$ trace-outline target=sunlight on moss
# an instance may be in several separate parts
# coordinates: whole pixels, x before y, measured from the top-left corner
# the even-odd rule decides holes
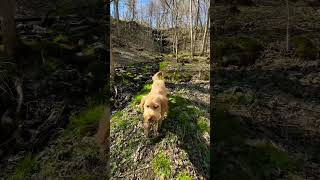
[[[140,101],[141,101],[142,97],[147,94],[151,91],[151,88],[152,84],[146,84],[143,88],[138,94],[137,92],[137,95],[133,97],[133,102],[136,103]]]
[[[166,61],[163,61],[159,63],[159,68],[160,70],[163,69],[168,66],[170,62]]]
[[[191,80],[192,78],[192,74],[191,76],[190,72],[184,71],[185,72],[180,71],[182,72],[177,72],[173,71],[175,72],[167,72],[164,74],[164,78],[169,81],[178,82],[187,82]]]
[[[171,173],[170,160],[168,159],[167,158],[163,152],[159,152],[155,157],[152,162],[152,167],[156,175],[160,177],[170,177]]]
[[[206,132],[210,133],[210,128],[208,124],[209,119],[208,121],[206,118],[202,117],[200,117],[197,122],[198,128],[199,128],[201,132]]]
[[[188,176],[186,172],[184,171],[183,173],[179,174],[179,177],[178,175],[177,180],[192,180],[192,177]]]
[[[126,128],[127,124],[126,119],[125,115],[126,116],[125,112],[121,111],[116,112],[113,116],[112,114],[112,118],[111,127],[116,129],[117,128]]]

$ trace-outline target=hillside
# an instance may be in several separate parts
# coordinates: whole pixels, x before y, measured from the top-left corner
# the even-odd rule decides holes
[[[209,62],[207,57],[197,57],[193,60],[186,54],[179,54],[179,57],[185,64],[176,61],[173,54],[167,53],[161,53],[160,43],[156,40],[159,35],[157,31],[149,29],[140,24],[129,22],[121,22],[121,26],[132,27],[130,28],[121,28],[120,34],[130,34],[130,37],[125,36],[117,37],[114,32],[112,41],[115,52],[117,77],[114,84],[117,90],[117,94],[114,107],[112,109],[114,110],[111,122],[111,140],[110,151],[111,179],[137,179],[178,178],[207,179],[209,176],[209,164],[210,160],[209,151],[210,138],[209,134],[210,130],[209,113]],[[150,91],[151,85],[151,77],[159,70],[163,71],[165,75],[166,85],[169,90],[169,113],[166,117],[160,137],[156,137],[146,138],[143,133],[142,124],[142,113],[138,106],[142,96]],[[142,37],[144,41],[140,41]],[[112,94],[116,94],[114,90]],[[122,106],[118,105],[120,102]]]
[[[217,159],[214,164],[219,163],[214,169],[216,178],[233,179],[238,176],[247,179],[319,179],[320,175],[319,167],[320,163],[318,153],[320,139],[319,122],[320,112],[319,91],[320,86],[319,55],[320,42],[319,31],[319,8],[300,1],[290,3],[290,50],[286,51],[286,39],[287,13],[285,4],[278,1],[259,2],[252,6],[239,6],[235,8],[218,4],[213,9],[211,17],[214,18],[215,36],[214,49],[217,53],[214,58],[215,72],[215,81],[213,89],[214,95],[213,100],[216,102],[213,123],[217,138],[213,145],[218,146],[214,151]]]

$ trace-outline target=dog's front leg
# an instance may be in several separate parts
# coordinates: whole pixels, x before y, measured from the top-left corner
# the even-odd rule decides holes
[[[157,133],[159,136],[161,128],[163,119],[162,118],[158,120],[160,121],[157,122]]]
[[[150,126],[149,122],[144,122],[144,126],[143,124],[144,128],[144,133],[147,138],[149,136]]]

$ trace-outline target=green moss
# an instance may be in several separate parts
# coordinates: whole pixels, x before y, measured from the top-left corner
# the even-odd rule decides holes
[[[6,179],[11,180],[22,180],[26,179],[26,178],[31,171],[33,167],[35,164],[36,159],[29,153],[20,161],[15,170],[13,174]]]
[[[77,114],[72,115],[70,118],[69,129],[73,134],[74,135],[79,138],[84,136],[88,133],[95,130],[97,124],[103,115],[104,111],[104,107],[102,105],[98,105],[96,106],[90,107],[83,111]]]
[[[133,103],[139,103],[137,102],[141,101],[142,97],[147,94],[151,91],[152,84],[147,84],[145,85],[144,85],[143,89],[138,93],[137,94],[137,95],[133,97]]]
[[[160,70],[164,69],[166,67],[171,63],[167,61],[162,61],[161,63],[160,61],[159,68]]]
[[[112,117],[112,121],[111,126],[116,129],[119,128],[119,129],[123,129],[127,127],[128,123],[127,124],[128,120],[127,122],[128,117],[126,117],[126,115],[123,111],[119,111],[115,113]]]
[[[192,177],[188,176],[186,172],[183,172],[180,174],[179,175],[177,178],[177,180],[192,180]]]
[[[201,132],[206,132],[210,133],[210,128],[208,124],[208,120],[203,117],[200,117],[197,122],[198,128],[199,128]]]
[[[170,160],[168,159],[167,158],[163,152],[159,152],[152,161],[152,166],[153,170],[157,176],[162,177],[170,177],[171,173],[171,171]]]
[[[94,56],[95,54],[95,52],[93,48],[87,48],[83,50],[83,54],[86,56]]]
[[[192,75],[187,71],[183,71],[179,72],[173,71],[175,72],[167,72],[164,74],[164,78],[167,80],[173,81],[176,82],[187,82],[191,80],[192,79]]]
[[[169,109],[169,113],[172,114],[177,113],[178,115],[182,107],[184,112],[185,111],[190,118],[195,117],[203,116],[204,114],[204,112],[197,107],[195,106],[189,101],[182,97],[178,96],[171,96],[169,99],[169,104],[170,108]]]
[[[44,63],[43,66],[44,70],[49,73],[51,73],[57,70],[57,69],[61,64],[57,58],[51,57],[47,57],[49,58],[46,58]]]
[[[55,37],[54,36],[53,43],[69,43],[69,38],[65,35],[60,35],[62,34],[59,35]]]
[[[309,59],[313,59],[317,58],[318,54],[318,49],[311,40],[305,37],[296,37],[292,39],[292,46],[294,49],[296,55],[301,58]]]
[[[89,140],[83,141],[72,137],[70,138],[59,138],[56,144],[52,147],[50,147],[54,149],[49,151],[45,151],[45,156],[40,156],[38,162],[37,167],[34,171],[37,179],[53,179],[57,178],[57,174],[62,174],[70,179],[97,179],[98,172],[94,171],[101,169],[97,167],[96,163],[99,166],[105,166],[105,157],[100,153],[99,148],[95,142],[93,141],[93,137],[85,137]],[[102,173],[98,175],[105,176],[104,172],[99,172]]]

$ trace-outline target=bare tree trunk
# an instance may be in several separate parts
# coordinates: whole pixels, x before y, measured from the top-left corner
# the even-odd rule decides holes
[[[203,57],[206,45],[207,38],[207,34],[209,26],[210,18],[210,13],[209,15],[210,11],[209,13],[210,6],[211,5],[209,5],[207,17],[207,20],[204,34],[203,39],[202,46],[202,50],[201,54]]]
[[[175,40],[176,34],[174,22],[174,10],[173,9],[174,7],[172,7],[171,20],[172,31],[173,30],[174,30],[174,34],[172,42],[172,53],[175,53]],[[174,6],[174,0],[173,2],[173,6]]]
[[[119,15],[119,0],[114,0],[115,10],[115,17],[116,21],[117,35],[119,38],[120,34],[119,29],[120,31],[119,26],[119,20],[120,22]]]
[[[175,24],[176,22],[175,27],[175,50],[176,60],[178,63],[178,9],[176,5],[176,13],[175,22],[176,20]]]
[[[2,17],[1,28],[2,30],[3,42],[5,50],[5,51],[9,56],[13,56],[14,54],[14,49],[16,48],[17,44],[16,26],[15,21],[16,1],[14,0],[1,0],[0,3],[0,17]]]
[[[189,3],[190,7],[189,17],[190,19],[190,33],[191,43],[190,48],[191,54],[191,58],[192,60],[194,55],[193,48],[193,23],[192,19],[193,21],[192,10],[192,0],[190,0],[190,5]]]
[[[195,20],[196,19],[195,25],[196,29],[199,25],[200,13],[200,0],[197,0],[197,3],[195,4],[197,11],[196,16]],[[196,42],[197,36],[197,30],[195,30],[194,33],[194,41],[193,50],[192,50],[194,54],[196,50],[196,44],[197,40]]]
[[[288,53],[289,50],[289,27],[290,23],[289,25],[290,19],[290,13],[289,4],[289,0],[286,0],[287,12],[287,25],[286,32],[287,30],[286,34],[287,32],[286,37],[286,49]]]

